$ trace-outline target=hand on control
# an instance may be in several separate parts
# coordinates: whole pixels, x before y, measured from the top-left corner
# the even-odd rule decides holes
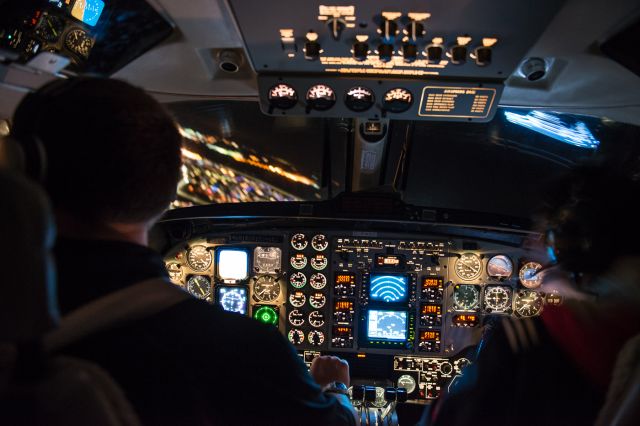
[[[328,384],[336,381],[343,383],[348,387],[350,383],[349,366],[346,360],[333,356],[319,356],[312,361],[310,372],[315,381],[322,387],[326,386]]]

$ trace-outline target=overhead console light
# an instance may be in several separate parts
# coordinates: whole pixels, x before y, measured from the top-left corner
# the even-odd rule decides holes
[[[525,114],[511,111],[504,111],[505,117],[509,122],[519,125],[557,140],[577,147],[589,149],[597,149],[600,144],[599,140],[595,138],[584,122],[577,120],[570,122],[552,114],[534,110]]]

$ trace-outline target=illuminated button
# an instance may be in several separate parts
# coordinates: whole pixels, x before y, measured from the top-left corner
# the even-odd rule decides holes
[[[385,43],[378,45],[378,49],[379,59],[384,62],[388,62],[392,59],[393,55],[393,45],[389,44],[383,44]]]
[[[364,42],[357,42],[353,44],[353,57],[358,61],[364,61],[366,60],[368,55],[369,47],[368,43]]]
[[[450,53],[450,58],[452,63],[455,64],[463,64],[466,60],[467,50],[466,46],[458,45],[456,45],[451,48]]]
[[[304,51],[305,59],[310,60],[317,60],[321,52],[321,48],[320,44],[316,41],[307,41],[304,46]]]
[[[426,48],[427,58],[429,63],[438,63],[442,60],[443,50],[442,46],[438,45],[431,45]]]
[[[492,55],[492,49],[489,47],[479,47],[474,51],[475,61],[478,66],[486,66],[491,63]]]
[[[402,48],[403,50],[403,55],[405,62],[410,62],[408,63],[415,61],[417,57],[417,47],[415,44],[405,43]]]

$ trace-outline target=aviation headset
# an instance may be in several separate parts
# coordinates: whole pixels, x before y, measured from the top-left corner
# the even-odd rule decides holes
[[[48,83],[36,91],[28,93],[22,100],[14,113],[14,118],[9,135],[3,139],[3,149],[9,156],[18,157],[13,160],[18,163],[17,167],[23,171],[26,175],[40,183],[45,181],[47,165],[46,151],[41,139],[41,121],[48,108],[52,106],[55,100],[72,90],[88,78],[74,77],[67,79],[58,79]]]
[[[567,271],[577,274],[597,274],[605,272],[617,257],[640,254],[640,248],[635,237],[639,234],[635,222],[633,210],[620,195],[621,190],[629,191],[627,195],[633,199],[640,196],[640,185],[618,173],[595,167],[579,167],[572,178],[564,183],[567,187],[563,191],[564,201],[547,211],[547,227],[545,237],[549,259]]]

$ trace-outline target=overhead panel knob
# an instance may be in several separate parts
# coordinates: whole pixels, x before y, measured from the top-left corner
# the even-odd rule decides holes
[[[398,25],[394,20],[384,19],[380,27],[379,31],[384,41],[393,42],[398,31]]]
[[[353,44],[353,57],[358,61],[364,61],[367,59],[369,48],[369,46],[367,42],[362,42],[358,41]]]
[[[378,51],[379,59],[383,62],[388,62],[392,59],[393,55],[393,45],[383,43],[378,46]]]
[[[339,40],[342,32],[345,28],[346,27],[346,23],[343,19],[337,18],[333,18],[328,20],[329,29],[332,36],[334,40]]]
[[[426,48],[427,58],[429,63],[439,63],[442,59],[443,51],[443,47],[440,45],[431,45]]]
[[[465,63],[466,60],[467,50],[466,46],[460,45],[454,45],[450,50],[450,58],[452,63],[455,64],[461,64]]]
[[[478,66],[486,66],[491,63],[492,55],[492,49],[489,47],[479,47],[474,51],[475,61]]]
[[[402,48],[404,60],[406,62],[414,62],[417,58],[417,46],[414,44],[409,43],[405,43]]]
[[[320,44],[316,41],[307,41],[304,46],[304,53],[305,59],[310,60],[315,60],[319,58],[321,52],[321,48]]]
[[[423,37],[425,33],[424,25],[421,23],[416,21],[412,21],[405,29],[405,33],[409,39],[413,41],[417,41],[418,39]]]

